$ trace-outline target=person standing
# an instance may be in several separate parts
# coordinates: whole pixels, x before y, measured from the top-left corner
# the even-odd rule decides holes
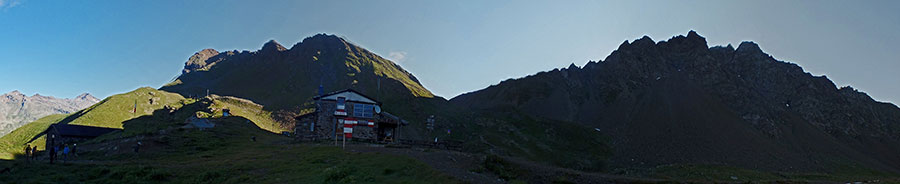
[[[31,150],[32,157],[30,158],[36,161],[37,161],[37,146],[33,146],[35,147],[32,147],[32,152]]]
[[[141,141],[137,141],[135,145],[133,145],[133,149],[135,153],[138,153],[140,148],[142,145]]]
[[[25,156],[24,154],[26,162],[30,162],[30,161],[29,157],[30,158],[32,154],[31,152],[31,148],[30,145],[26,145],[25,150]]]
[[[49,151],[50,164],[54,164],[53,163],[56,157],[56,147],[51,145],[50,144]]]
[[[63,162],[65,163],[67,160],[68,155],[70,150],[68,145],[65,145],[63,149],[63,158],[64,158]]]
[[[57,161],[59,161],[59,157],[62,156],[63,152],[62,145],[60,145],[55,148],[56,155],[55,156],[55,157]]]

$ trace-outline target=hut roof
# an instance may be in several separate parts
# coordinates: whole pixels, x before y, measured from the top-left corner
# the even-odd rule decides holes
[[[55,132],[62,136],[88,137],[95,137],[114,131],[122,129],[111,128],[88,126],[79,125],[59,124],[53,124],[46,130],[55,130]]]

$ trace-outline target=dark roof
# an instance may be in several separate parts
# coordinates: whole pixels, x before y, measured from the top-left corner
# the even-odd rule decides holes
[[[95,137],[114,131],[122,129],[109,128],[88,126],[77,125],[61,124],[53,124],[47,130],[55,129],[56,132],[61,136],[89,137]]]
[[[387,119],[390,119],[399,123],[402,123],[404,125],[408,125],[409,123],[407,121],[400,118],[394,115],[383,111],[379,114],[383,117]]]
[[[313,100],[317,100],[323,97],[328,96],[329,96],[345,92],[353,92],[358,94],[375,102],[377,103],[375,104],[381,105],[381,102],[376,99],[366,95],[362,93],[352,89],[347,89],[343,90],[332,92],[317,96],[314,97]]]

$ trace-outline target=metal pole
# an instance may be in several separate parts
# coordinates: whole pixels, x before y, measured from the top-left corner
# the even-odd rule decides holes
[[[337,126],[338,122],[337,119],[334,119],[334,127],[333,131],[334,137],[334,145],[337,145],[337,138],[338,140],[337,135],[338,137],[337,133],[338,129],[337,130],[338,124]]]

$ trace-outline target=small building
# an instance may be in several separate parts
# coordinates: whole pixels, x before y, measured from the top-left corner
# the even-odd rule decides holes
[[[381,103],[374,99],[352,89],[347,89],[317,96],[313,99],[316,105],[316,111],[302,115],[295,118],[298,120],[294,131],[297,138],[304,139],[336,139],[342,136],[352,139],[358,139],[390,142],[398,138],[397,133],[401,127],[407,125],[408,123],[396,116],[381,110]]]
[[[215,127],[215,123],[210,122],[209,119],[205,118],[199,118],[195,116],[192,116],[187,119],[186,119],[184,123],[185,125],[180,128],[188,129],[195,128],[202,130],[206,129],[213,128]]]
[[[47,136],[46,141],[46,146],[58,146],[64,144],[69,144],[76,143],[81,141],[90,139],[95,138],[104,134],[112,132],[120,129],[99,127],[89,126],[75,125],[65,124],[52,124],[49,128],[45,130],[44,134]]]

